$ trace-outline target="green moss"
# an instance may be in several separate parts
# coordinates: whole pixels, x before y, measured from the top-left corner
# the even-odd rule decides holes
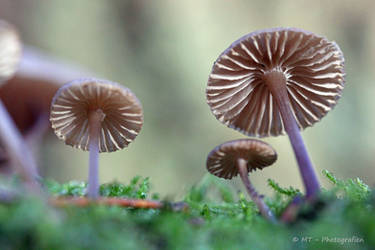
[[[229,187],[214,178],[206,177],[189,191],[184,200],[189,206],[188,210],[177,211],[169,208],[159,210],[112,207],[93,205],[83,208],[76,207],[52,208],[35,198],[25,197],[9,204],[0,204],[0,249],[302,249],[375,249],[375,192],[359,179],[349,180],[340,180],[326,170],[324,174],[333,184],[332,189],[323,191],[318,204],[313,207],[306,205],[302,207],[296,222],[290,225],[280,224],[273,225],[264,220],[259,214],[255,205],[243,194],[238,195]],[[152,194],[148,178],[135,177],[128,185],[116,182],[102,185],[100,191],[102,196],[127,197],[141,199],[158,197]],[[282,188],[274,181],[269,181],[275,192],[274,197],[264,199],[276,215],[280,215],[295,194],[300,194],[295,188]],[[50,180],[45,182],[46,188],[54,195],[68,195],[81,196],[85,192],[86,184],[82,182],[72,182],[61,184]]]

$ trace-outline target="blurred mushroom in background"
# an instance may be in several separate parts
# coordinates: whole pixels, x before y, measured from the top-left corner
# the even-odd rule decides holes
[[[4,152],[14,170],[24,182],[28,189],[37,190],[38,188],[36,184],[37,170],[35,161],[28,147],[24,141],[19,131],[16,127],[6,108],[3,103],[2,99],[0,99],[0,142]],[[18,32],[14,26],[0,19],[0,87],[10,78],[11,78],[17,69],[20,60],[22,47]]]
[[[53,97],[59,88],[65,83],[79,77],[84,77],[92,74],[78,66],[68,63],[62,62],[52,56],[50,56],[35,48],[34,48],[25,45],[18,69],[13,77],[5,82],[0,89],[0,98],[3,102],[14,122],[35,155],[37,156],[40,144],[43,138],[50,129],[49,115],[51,102]],[[3,156],[0,151],[0,164],[2,171],[8,171],[6,166],[9,162],[5,153]]]

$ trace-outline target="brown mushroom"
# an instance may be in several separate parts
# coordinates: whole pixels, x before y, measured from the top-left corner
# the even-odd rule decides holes
[[[208,171],[212,174],[221,178],[230,179],[239,174],[243,183],[244,184],[249,195],[258,207],[262,215],[269,220],[275,222],[275,218],[268,207],[257,193],[255,189],[252,185],[247,174],[257,169],[262,169],[273,164],[277,158],[277,154],[271,146],[264,142],[253,139],[240,139],[226,142],[218,146],[209,153],[206,164]]]
[[[36,185],[35,180],[37,176],[35,161],[29,149],[25,143],[20,133],[17,129],[1,99],[0,101],[0,135],[2,147],[12,163],[17,168],[16,171],[25,181],[29,188],[33,189],[35,191],[39,191],[38,185]],[[12,77],[17,68],[21,54],[21,44],[17,32],[13,26],[5,22],[0,20],[0,88],[6,80]]]
[[[214,64],[208,82],[206,94],[208,103],[213,113],[219,121],[247,135],[260,137],[269,136],[277,136],[286,132],[289,136],[298,163],[305,187],[307,197],[313,196],[319,191],[319,182],[299,131],[319,121],[330,110],[334,107],[341,94],[344,84],[344,61],[343,54],[337,44],[313,33],[293,28],[277,28],[253,32],[239,39],[221,54]]]
[[[79,79],[62,86],[56,94],[52,101],[50,119],[52,126],[56,134],[60,139],[64,140],[67,145],[90,151],[89,163],[88,196],[91,198],[97,198],[99,193],[98,164],[98,156],[99,152],[112,152],[123,148],[133,141],[138,134],[143,124],[143,114],[142,107],[139,101],[136,97],[130,90],[115,83],[103,80],[93,79]]]
[[[50,105],[53,97],[59,88],[65,83],[78,78],[82,78],[93,74],[79,66],[73,65],[70,63],[65,63],[34,48],[28,46],[24,46],[21,60],[17,71],[13,77],[4,83],[0,89],[0,97],[18,128],[24,136],[29,135],[41,117],[47,116],[47,126],[50,128],[48,116],[49,118]]]
[[[74,79],[81,78],[93,74],[82,68],[81,66],[70,63],[64,62],[35,48],[23,45],[21,61],[14,76],[2,84],[0,91],[0,97],[9,114],[26,142],[30,147],[37,160],[40,145],[45,136],[48,132],[52,131],[49,120],[50,105],[53,97],[59,88],[65,83]],[[8,154],[0,154],[0,172],[11,173],[11,166]],[[0,152],[2,147],[0,142]]]

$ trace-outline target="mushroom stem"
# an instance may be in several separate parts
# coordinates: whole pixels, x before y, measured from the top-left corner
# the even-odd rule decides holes
[[[89,112],[88,116],[89,128],[89,165],[88,188],[88,197],[94,199],[98,198],[99,194],[99,176],[98,172],[99,168],[99,139],[101,128],[101,123],[105,116],[101,109],[96,109],[98,110],[93,110]]]
[[[21,135],[15,126],[13,121],[6,109],[2,101],[0,99],[0,139],[7,154],[9,155],[11,163],[17,168],[16,171],[26,183],[27,187],[39,192],[40,188],[37,183],[36,179],[38,178],[37,169],[35,161],[31,152],[24,141]]]
[[[276,224],[276,220],[274,216],[268,206],[264,203],[263,199],[259,196],[255,189],[252,185],[248,176],[247,163],[247,161],[241,158],[240,157],[237,161],[237,165],[241,179],[246,188],[247,191],[253,202],[255,202],[261,214],[268,220]]]
[[[306,197],[310,198],[315,196],[318,191],[319,193],[320,187],[319,182],[312,163],[310,159],[302,138],[299,128],[290,107],[290,100],[288,96],[287,87],[286,89],[287,83],[285,76],[283,72],[276,71],[272,71],[265,74],[265,80],[270,90],[278,105],[281,115],[285,129],[289,137],[300,171],[304,184],[306,192]]]

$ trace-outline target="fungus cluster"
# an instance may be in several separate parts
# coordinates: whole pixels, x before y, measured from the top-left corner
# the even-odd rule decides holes
[[[259,137],[276,136],[286,132],[290,139],[305,187],[307,198],[314,197],[320,188],[318,180],[301,135],[300,130],[312,125],[323,117],[334,107],[341,95],[344,85],[344,59],[343,54],[335,42],[329,41],[325,38],[303,30],[291,28],[277,28],[253,32],[239,39],[223,52],[215,62],[209,77],[206,93],[207,100],[212,112],[218,120],[229,127],[237,130],[246,135]]]
[[[319,182],[299,131],[316,123],[336,105],[344,86],[344,57],[337,44],[307,31],[291,28],[277,28],[253,32],[239,39],[223,52],[215,62],[209,77],[206,92],[207,102],[216,118],[229,127],[239,131],[245,135],[258,137],[275,136],[287,133],[293,149],[305,187],[307,198],[313,198],[320,191]],[[138,207],[162,207],[161,203],[127,200],[99,199],[99,153],[116,151],[127,147],[137,136],[143,126],[143,111],[141,103],[129,89],[110,81],[91,78],[83,78],[71,81],[59,88],[55,85],[46,92],[44,102],[50,103],[50,99],[54,96],[50,106],[50,123],[56,134],[66,144],[89,152],[88,199],[55,200],[55,204],[64,205],[70,203],[85,205],[93,202],[126,206],[136,203]],[[275,150],[267,143],[254,139],[240,139],[223,143],[212,150],[207,157],[206,166],[210,173],[220,178],[229,179],[239,175],[249,195],[265,218],[272,222],[276,222],[274,215],[250,182],[249,173],[255,170],[264,168],[273,164],[277,158]],[[19,173],[33,187],[37,175],[35,162],[19,131],[14,124],[0,98],[0,163],[9,156]],[[21,57],[21,44],[16,30],[6,22],[0,20],[0,87],[6,80],[10,83]],[[300,202],[299,198],[295,199],[284,217],[288,220]],[[0,96],[19,91],[14,82],[6,91],[0,92]],[[23,127],[18,127],[23,133]]]

